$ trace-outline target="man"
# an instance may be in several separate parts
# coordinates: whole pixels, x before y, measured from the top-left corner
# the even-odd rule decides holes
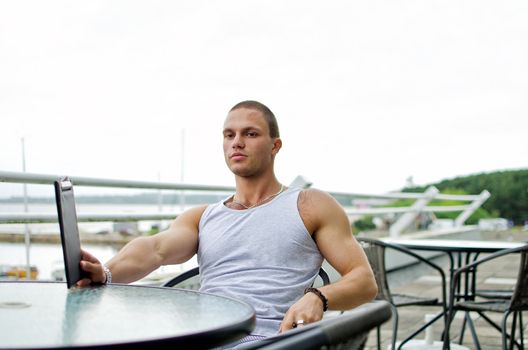
[[[167,230],[151,237],[140,237],[130,242],[105,266],[84,250],[81,268],[88,273],[89,278],[78,282],[82,286],[92,282],[105,283],[110,279],[114,282],[129,283],[144,277],[162,265],[183,263],[198,253],[202,291],[234,297],[246,301],[256,309],[257,324],[253,334],[257,337],[265,337],[305,324],[321,320],[325,309],[346,310],[371,300],[378,293],[374,277],[363,251],[353,236],[347,216],[335,199],[323,191],[312,189],[287,188],[278,181],[274,172],[274,160],[282,145],[275,116],[265,105],[255,101],[242,101],[230,110],[224,122],[223,147],[226,164],[235,175],[236,193],[220,203],[192,208],[179,215]],[[324,258],[343,276],[340,280],[317,289],[308,289],[316,277]]]

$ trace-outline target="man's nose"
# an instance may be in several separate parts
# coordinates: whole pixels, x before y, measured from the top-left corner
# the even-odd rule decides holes
[[[236,135],[233,139],[232,143],[232,147],[235,148],[243,148],[245,144],[244,145],[243,139],[241,135]]]

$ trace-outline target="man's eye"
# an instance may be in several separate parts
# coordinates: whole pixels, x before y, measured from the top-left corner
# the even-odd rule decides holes
[[[247,136],[252,137],[256,137],[257,135],[257,133],[255,132],[247,132]]]

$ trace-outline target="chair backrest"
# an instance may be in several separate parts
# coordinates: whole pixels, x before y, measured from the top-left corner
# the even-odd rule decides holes
[[[191,289],[199,289],[199,285],[200,286],[198,277],[199,275],[199,266],[194,268],[176,276],[162,285],[165,287],[172,287],[177,286],[182,288]],[[319,285],[326,285],[330,283],[330,279],[326,271],[321,267],[318,274],[320,281]]]
[[[374,301],[358,307],[343,314],[332,317],[326,318],[320,321],[263,340],[248,344],[238,346],[237,349],[244,350],[287,350],[291,349],[302,350],[336,349],[361,349],[364,345],[367,339],[369,331],[390,319],[392,312],[389,304],[385,301]]]
[[[318,275],[321,281],[322,285],[326,285],[330,284],[330,279],[328,273],[321,267],[319,271]],[[314,283],[315,285],[315,282]]]
[[[525,249],[520,252],[520,262],[517,280],[511,300],[510,307],[511,310],[519,311],[522,310],[528,310],[528,251]]]
[[[364,251],[374,274],[378,289],[378,294],[375,299],[382,300],[386,300],[391,303],[393,302],[388,284],[385,260],[385,247],[383,244],[379,244],[376,240],[359,237],[357,239]]]
[[[478,266],[498,258],[513,254],[520,254],[520,259],[517,280],[510,301],[509,310],[514,311],[528,311],[528,244],[526,244],[518,247],[500,250],[492,254],[488,255],[458,269],[453,273],[453,283],[451,283],[450,304],[450,313],[454,302],[455,289],[458,288],[462,274],[468,271],[474,271]]]
[[[164,287],[172,287],[177,286],[181,288],[188,289],[195,289],[195,290],[199,289],[199,282],[197,277],[199,276],[199,267],[195,267],[174,277],[162,285]]]

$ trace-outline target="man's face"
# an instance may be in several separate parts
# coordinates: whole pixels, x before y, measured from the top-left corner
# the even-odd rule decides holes
[[[223,147],[226,164],[235,175],[246,177],[258,175],[272,168],[274,156],[280,148],[281,142],[279,138],[271,138],[269,134],[269,127],[262,113],[254,109],[240,108],[229,112],[224,123],[223,138]]]

